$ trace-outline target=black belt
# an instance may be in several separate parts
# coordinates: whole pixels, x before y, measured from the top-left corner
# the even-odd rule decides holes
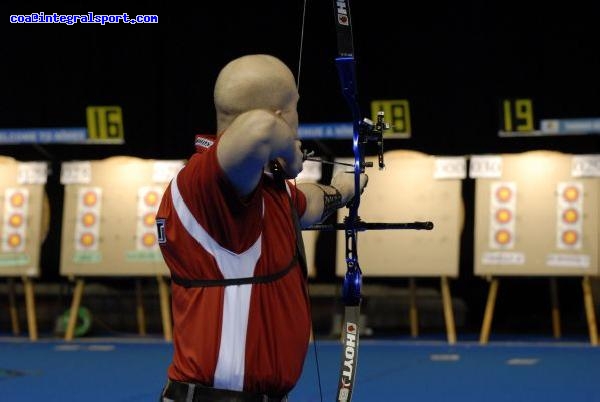
[[[247,402],[287,402],[287,396],[279,397],[271,397],[267,395],[237,391],[220,389],[204,386],[200,384],[191,383],[168,380],[167,384],[162,394],[161,401],[164,402]]]

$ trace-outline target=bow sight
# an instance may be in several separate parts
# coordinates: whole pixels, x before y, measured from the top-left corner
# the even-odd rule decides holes
[[[359,127],[359,144],[366,145],[370,142],[376,142],[378,149],[378,165],[380,170],[385,167],[384,158],[384,151],[383,136],[384,132],[390,128],[389,123],[385,122],[384,113],[382,110],[377,113],[377,119],[375,123],[371,120],[367,118],[363,119]],[[361,168],[361,172],[363,172],[365,167],[373,167],[373,162],[364,162],[364,154]]]

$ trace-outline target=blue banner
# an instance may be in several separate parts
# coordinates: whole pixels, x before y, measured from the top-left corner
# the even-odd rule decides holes
[[[544,135],[579,135],[600,134],[600,118],[573,118],[569,119],[549,119],[541,120],[541,130]]]
[[[88,138],[88,130],[84,127],[75,127],[73,128],[22,128],[0,129],[0,144],[42,144],[61,143],[66,144],[123,143],[123,140],[96,140]],[[352,123],[314,123],[309,124],[301,124],[298,131],[300,139],[351,139],[353,136],[353,128]]]
[[[49,144],[53,143],[72,144],[124,144],[123,138],[89,138],[87,128],[83,127],[71,127],[69,128],[22,128],[0,129],[0,144]]]
[[[351,139],[353,136],[353,127],[352,123],[318,123],[312,124],[300,124],[298,132],[300,139]]]
[[[89,143],[87,128],[78,127],[80,128],[26,128],[4,129],[0,129],[0,144],[37,144],[60,143]]]

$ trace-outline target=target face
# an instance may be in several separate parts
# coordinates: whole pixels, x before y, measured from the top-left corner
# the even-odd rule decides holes
[[[583,182],[558,182],[556,189],[557,196],[556,203],[556,248],[562,250],[578,250],[582,248],[583,228],[583,210],[584,206],[583,201],[585,188]]]
[[[158,252],[157,233],[155,217],[159,206],[162,195],[164,190],[160,187],[156,186],[143,186],[138,189],[137,218],[138,222],[136,232],[136,238],[137,250],[153,250]]]
[[[74,238],[73,238],[75,250],[83,252],[94,252],[98,250],[99,246],[98,241],[100,234],[101,212],[102,214],[102,189],[98,187],[82,187],[78,189],[76,220]]]
[[[2,228],[2,251],[8,253],[24,253],[26,248],[28,227],[29,195],[29,189],[22,187],[18,188],[6,188],[4,192],[4,210]]]
[[[489,244],[490,249],[511,249],[514,247],[515,232],[517,230],[515,222],[516,208],[517,208],[516,199],[517,186],[515,182],[493,182],[490,188],[490,193]]]

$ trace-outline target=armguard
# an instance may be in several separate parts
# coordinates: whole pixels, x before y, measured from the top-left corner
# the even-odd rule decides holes
[[[323,221],[339,208],[343,206],[342,203],[342,195],[336,187],[330,186],[329,187],[335,190],[335,193],[329,194],[324,190],[326,189],[321,188],[324,194],[323,202],[324,202],[323,212],[321,218],[321,222]]]

